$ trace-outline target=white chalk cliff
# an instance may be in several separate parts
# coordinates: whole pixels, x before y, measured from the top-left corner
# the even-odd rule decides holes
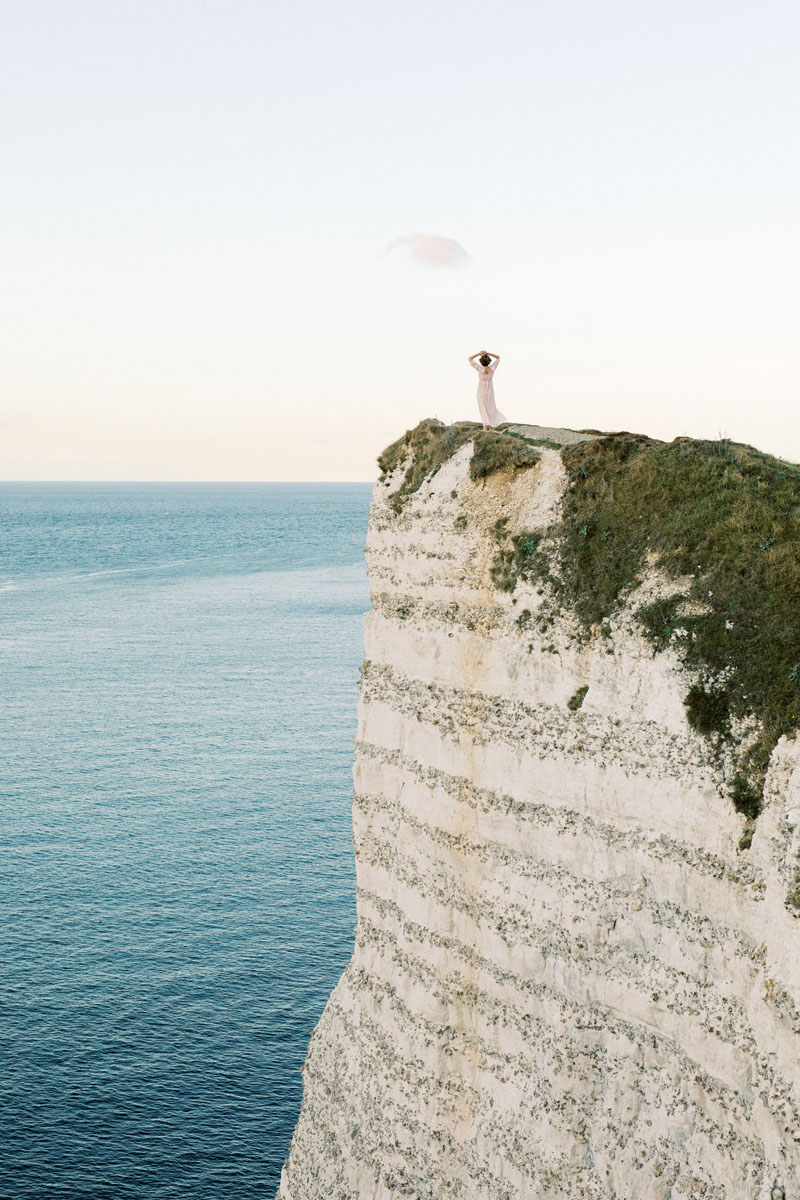
[[[544,445],[538,465],[470,481],[466,443],[396,513],[388,501],[402,471],[376,485],[366,540],[372,607],[366,617],[355,764],[354,828],[359,913],[353,955],[312,1037],[305,1066],[302,1108],[278,1194],[281,1200],[535,1200],[800,1199],[800,918],[787,900],[800,866],[800,739],[782,738],[773,752],[751,846],[741,840],[746,823],[724,792],[710,744],[686,722],[686,670],[672,645],[657,652],[623,608],[603,631],[585,634],[567,612],[536,621],[548,596],[524,579],[510,592],[498,590],[489,572],[497,552],[496,521],[506,517],[510,531],[548,528],[567,483],[560,452]]]

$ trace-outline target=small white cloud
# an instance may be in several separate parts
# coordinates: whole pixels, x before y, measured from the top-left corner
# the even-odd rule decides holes
[[[457,268],[470,261],[470,256],[458,241],[443,236],[418,233],[410,233],[393,241],[388,247],[389,251],[399,248],[406,250],[411,259],[421,265],[436,268]]]

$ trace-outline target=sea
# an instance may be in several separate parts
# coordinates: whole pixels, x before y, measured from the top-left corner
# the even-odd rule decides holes
[[[363,555],[370,489],[368,484],[24,484],[0,484],[0,1198],[10,1200],[272,1200],[300,1107],[302,1065],[310,1034],[351,952],[355,912],[351,825],[352,761],[363,616],[369,602]]]

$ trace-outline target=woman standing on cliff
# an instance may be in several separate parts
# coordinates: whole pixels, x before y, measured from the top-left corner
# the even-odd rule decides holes
[[[493,375],[499,362],[499,356],[483,351],[470,356],[468,360],[470,364],[479,374],[479,380],[477,394],[478,406],[484,430],[492,428],[507,420],[496,408],[493,384]]]

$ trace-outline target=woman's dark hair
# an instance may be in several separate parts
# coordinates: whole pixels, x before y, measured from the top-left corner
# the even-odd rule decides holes
[[[490,355],[484,354],[480,356],[479,362],[485,367],[490,365],[492,360]]]

